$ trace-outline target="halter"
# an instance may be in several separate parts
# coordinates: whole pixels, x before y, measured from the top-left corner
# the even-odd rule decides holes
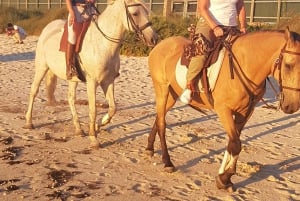
[[[133,29],[136,34],[141,40],[145,41],[144,36],[142,32],[143,30],[152,25],[152,24],[150,21],[148,22],[144,25],[140,27],[136,24],[133,18],[128,9],[130,7],[138,6],[142,6],[142,4],[141,3],[137,3],[128,5],[124,2],[126,13],[128,29],[130,29],[130,23],[133,28]],[[104,37],[108,40],[115,43],[120,43],[118,42],[125,41],[119,38],[114,38],[107,35],[101,30],[98,24],[95,19],[96,18],[92,18],[97,28]]]

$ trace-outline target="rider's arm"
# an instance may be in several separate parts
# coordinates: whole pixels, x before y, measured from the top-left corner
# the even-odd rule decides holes
[[[198,11],[199,11],[201,16],[205,19],[208,25],[213,31],[216,37],[222,36],[224,34],[222,28],[218,26],[218,25],[214,20],[209,10],[210,4],[210,0],[198,0]]]
[[[244,5],[244,0],[238,0],[237,5],[237,9],[238,17],[240,25],[240,30],[242,33],[246,33],[246,11]]]
[[[67,8],[68,11],[70,16],[69,17],[69,23],[68,21],[69,26],[73,24],[75,19],[75,15],[74,11],[72,7],[72,0],[66,0],[66,4]]]

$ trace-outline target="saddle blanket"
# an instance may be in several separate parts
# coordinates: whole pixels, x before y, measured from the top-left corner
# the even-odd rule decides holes
[[[207,69],[207,75],[209,82],[210,91],[213,91],[216,82],[224,59],[225,52],[225,48],[222,48],[219,53],[218,60]],[[187,70],[188,70],[186,65],[182,65],[181,62],[181,57],[180,57],[176,65],[176,70],[175,75],[177,82],[182,89],[186,88],[187,82],[186,78]],[[203,88],[201,80],[198,83],[198,89],[202,92],[204,91]]]

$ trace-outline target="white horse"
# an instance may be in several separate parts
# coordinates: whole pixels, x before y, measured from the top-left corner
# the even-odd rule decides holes
[[[116,0],[107,6],[107,7],[95,21],[90,24],[83,41],[81,50],[79,54],[81,61],[81,67],[86,79],[87,90],[89,105],[89,115],[90,119],[89,128],[89,135],[92,147],[99,147],[100,145],[96,137],[96,131],[98,127],[96,123],[96,89],[99,84],[104,93],[109,106],[108,112],[102,119],[102,124],[108,124],[116,111],[116,107],[114,97],[114,81],[119,72],[120,62],[119,50],[125,34],[126,30],[137,32],[141,39],[149,46],[155,45],[157,41],[157,33],[152,29],[147,10],[144,3],[139,0]],[[65,53],[59,50],[60,42],[63,32],[64,20],[55,20],[47,25],[43,30],[39,38],[37,45],[35,63],[35,74],[30,93],[28,108],[26,115],[26,123],[24,128],[30,129],[34,128],[32,122],[32,113],[34,100],[37,94],[41,82],[48,71],[53,73],[60,78],[66,80],[66,70]],[[80,135],[83,134],[75,106],[76,88],[80,79],[74,78],[69,82],[68,96],[68,100],[72,114],[75,127],[75,132]]]

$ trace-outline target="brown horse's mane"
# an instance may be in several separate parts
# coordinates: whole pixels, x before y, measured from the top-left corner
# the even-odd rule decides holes
[[[266,29],[264,30],[260,30],[251,32],[245,35],[250,35],[260,33],[275,32],[284,34],[283,33],[286,31],[284,30],[278,30],[270,29]],[[298,32],[290,31],[291,35],[291,39],[294,41],[299,41],[300,43],[300,34],[296,33]]]

